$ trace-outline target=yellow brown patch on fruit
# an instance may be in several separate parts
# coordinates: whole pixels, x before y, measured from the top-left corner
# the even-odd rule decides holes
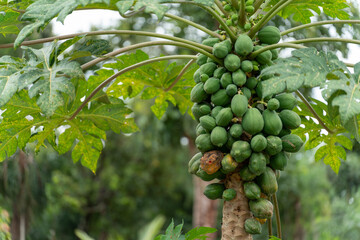
[[[266,223],[267,219],[254,218],[256,219],[256,220],[262,224]]]
[[[218,171],[221,167],[221,161],[223,157],[223,153],[222,152],[217,150],[213,150],[213,151],[206,152],[202,157],[200,161],[200,165],[202,170],[203,170],[208,174],[212,174]]]

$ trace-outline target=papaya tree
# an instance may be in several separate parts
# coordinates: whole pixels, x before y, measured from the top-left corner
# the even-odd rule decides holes
[[[359,24],[360,20],[352,20],[348,10],[350,4],[343,0],[312,1],[304,0],[120,0],[34,0],[18,1],[10,0],[0,2],[0,30],[3,35],[18,34],[14,43],[1,44],[0,49],[9,48],[23,49],[23,58],[5,55],[0,57],[0,107],[2,111],[0,127],[0,160],[10,157],[19,149],[25,149],[29,142],[38,151],[44,146],[51,146],[60,154],[71,151],[73,161],[80,163],[95,173],[98,160],[106,139],[106,130],[118,133],[132,133],[138,130],[127,101],[138,97],[155,100],[151,110],[160,119],[171,101],[184,114],[188,113],[199,123],[196,128],[197,136],[195,143],[199,151],[189,162],[189,171],[207,182],[218,178],[219,182],[209,184],[203,193],[210,199],[223,198],[222,239],[252,239],[252,235],[260,233],[262,224],[269,223],[269,235],[272,235],[271,223],[272,215],[276,216],[278,238],[282,237],[276,192],[278,188],[277,179],[287,164],[288,154],[299,151],[306,141],[305,149],[316,148],[315,159],[322,160],[338,173],[341,160],[346,160],[346,150],[352,150],[353,139],[359,142],[360,86],[360,64],[345,63],[338,58],[335,53],[304,46],[308,43],[337,42],[359,44],[360,40],[319,36],[305,39],[281,41],[284,36],[297,31],[319,26],[339,24]],[[117,11],[123,18],[135,18],[143,14],[153,14],[161,21],[170,19],[195,28],[210,36],[201,43],[161,33],[129,30],[109,30],[86,32],[25,41],[33,32],[42,30],[55,18],[61,22],[74,11],[85,9],[103,9]],[[174,4],[186,5],[208,13],[209,20],[218,22],[218,29],[210,29],[205,26],[178,15],[170,14]],[[133,35],[151,37],[151,40],[111,50],[116,47],[109,42],[91,37],[106,35],[128,36]],[[154,46],[173,46],[186,50],[184,54],[151,57],[140,49]],[[284,26],[278,28],[269,24],[274,17],[289,18],[302,24],[291,28]],[[319,87],[324,100],[306,99],[298,89]],[[295,49],[288,58],[279,58],[279,50],[285,48]],[[311,22],[313,14],[326,14],[329,20]],[[93,59],[80,65],[80,59],[89,56]],[[19,23],[25,26],[18,30]]]

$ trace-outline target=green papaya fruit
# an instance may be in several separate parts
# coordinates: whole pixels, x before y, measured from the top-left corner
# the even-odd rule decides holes
[[[220,110],[220,111],[217,115],[215,119],[216,121],[216,125],[224,127],[227,127],[233,118],[233,114],[231,110],[231,108],[224,108]]]
[[[225,128],[217,126],[211,132],[211,143],[216,146],[219,147],[221,147],[226,144],[227,140],[228,140],[227,136],[227,132]]]
[[[197,84],[192,88],[190,95],[190,98],[192,102],[199,103],[205,100],[208,96],[206,92],[204,90],[204,84],[201,82]]]
[[[259,54],[255,57],[256,61],[263,65],[271,65],[272,63],[271,58],[272,60],[272,55],[270,50],[266,50],[268,51],[265,51]],[[254,49],[254,51],[256,51],[262,48],[262,46],[256,46]]]
[[[267,109],[271,110],[269,111],[277,110],[280,106],[280,102],[275,98],[273,98],[269,100],[267,104]]]
[[[264,219],[268,219],[272,217],[273,211],[273,207],[272,203],[268,200],[263,198],[261,198],[257,200],[250,200],[249,202],[250,210],[256,218]]]
[[[223,42],[219,42],[221,43],[216,43],[213,47],[213,51],[212,51],[215,57],[216,56],[218,58],[225,58],[229,53],[229,51],[227,45]]]
[[[265,150],[270,156],[276,155],[277,153],[281,152],[282,148],[283,148],[282,141],[283,140],[276,136],[268,136],[267,139],[267,146]]]
[[[207,58],[207,56],[203,54],[199,54],[198,59],[197,57],[196,63],[200,66],[206,63],[207,61],[208,56]]]
[[[228,140],[226,144],[225,145],[228,151],[225,152],[229,152],[231,149],[234,142],[238,140],[234,138],[230,135],[229,131],[228,134]]]
[[[215,44],[220,42],[220,39],[218,38],[208,38],[204,40],[203,39],[202,44],[208,46],[213,47]]]
[[[280,50],[274,49],[269,50],[271,51],[272,55],[272,59],[270,60],[274,60],[278,59],[279,51]]]
[[[211,181],[215,179],[215,178],[218,179],[222,180],[223,179],[227,176],[220,171],[217,171],[217,172],[213,174],[209,174],[205,171],[200,167],[198,171],[197,171],[195,175],[197,176],[204,181]]]
[[[249,100],[251,98],[252,94],[251,90],[246,87],[242,87],[244,88],[241,88],[241,93],[247,97]]]
[[[255,10],[254,6],[246,6],[245,8],[245,12],[249,13],[253,13]]]
[[[236,196],[237,192],[236,194],[236,190],[229,188],[231,189],[227,189],[223,191],[222,198],[227,201],[229,201],[233,200]]]
[[[212,95],[211,96],[211,102],[216,106],[225,106],[229,104],[231,100],[230,96],[228,96],[225,89],[221,89]]]
[[[252,52],[254,48],[252,40],[247,34],[241,34],[237,39],[234,46],[235,50],[235,52],[241,56],[246,56]]]
[[[214,72],[213,76],[216,78],[220,79],[225,72],[227,72],[225,68],[223,67],[218,67]]]
[[[201,74],[200,76],[200,80],[203,84],[204,83],[209,79],[209,76],[206,74]]]
[[[231,97],[232,97],[237,94],[238,90],[238,87],[234,84],[229,84],[226,88],[226,93]]]
[[[256,182],[259,186],[260,187],[262,192],[270,195],[276,193],[278,189],[278,186],[275,173],[271,168],[267,167],[266,168],[266,169],[260,176],[256,177]]]
[[[203,155],[199,152],[200,153],[196,153],[190,160],[188,164],[188,172],[192,174],[194,174],[198,171],[200,164],[200,160],[202,156]]]
[[[208,131],[202,127],[200,123],[199,123],[196,128],[196,136],[200,136],[199,135],[208,133]]]
[[[253,137],[252,136],[251,143],[251,147],[254,152],[260,152],[266,149],[267,145],[267,139],[262,135],[257,135]]]
[[[225,73],[224,73],[220,79],[220,83],[222,88],[226,89],[228,85],[232,84],[233,82],[231,73],[227,72]]]
[[[205,82],[204,87],[204,91],[208,94],[212,94],[216,92],[220,89],[220,80],[218,78],[212,77],[210,78]]]
[[[280,31],[277,27],[271,26],[267,26],[263,28],[258,32],[258,37],[261,43],[270,44],[275,44],[279,42],[281,37]]]
[[[215,118],[216,118],[216,117],[221,110],[222,109],[224,108],[221,106],[216,106],[212,109],[211,114],[211,116]]]
[[[233,158],[230,154],[226,154],[222,160],[221,162],[222,170],[225,174],[227,174],[235,171],[238,166],[238,164]]]
[[[275,97],[279,102],[280,103],[279,110],[281,110],[286,109],[291,110],[297,105],[297,101],[293,94],[291,93],[283,93],[276,96]]]
[[[240,69],[236,70],[236,71],[232,73],[232,81],[235,85],[240,86],[244,85],[246,82],[246,74]]]
[[[214,149],[215,148],[211,141],[210,136],[210,134],[200,134],[195,140],[195,144],[198,149],[202,152],[206,152]]]
[[[201,126],[206,130],[210,132],[211,131],[216,127],[216,123],[215,119],[211,116],[207,115],[200,117],[199,121],[200,121]]]
[[[247,79],[245,86],[250,89],[252,89],[256,88],[257,84],[258,84],[258,80],[254,77],[251,77]]]
[[[211,109],[209,104],[207,103],[195,103],[192,107],[192,109],[191,109],[194,116],[197,121],[199,121],[199,118],[202,116],[209,114],[208,110]]]
[[[261,196],[261,190],[259,186],[254,182],[248,182],[244,183],[244,191],[246,198],[248,198],[250,200],[256,200],[260,198]]]
[[[264,120],[259,110],[255,108],[252,108],[248,109],[243,118],[242,123],[243,129],[250,134],[253,135],[262,131],[264,126]]]
[[[248,108],[248,100],[245,95],[237,94],[232,98],[231,103],[231,109],[235,116],[240,117],[241,117],[247,112]]]
[[[289,129],[283,128],[279,134],[278,136],[281,138],[282,137],[286,135],[291,134],[291,130]]]
[[[253,65],[251,61],[249,60],[245,60],[241,62],[241,69],[245,72],[251,72],[253,69]]]
[[[232,137],[235,138],[240,138],[241,134],[242,136],[243,130],[241,124],[233,124],[230,128],[229,132]]]
[[[231,156],[238,162],[242,162],[251,156],[252,151],[249,143],[245,141],[237,141],[233,143],[232,148],[230,152]]]
[[[266,109],[263,113],[264,124],[264,128],[263,130],[266,134],[273,135],[278,135],[282,129],[283,125],[283,123],[276,111],[271,111],[268,109]]]
[[[246,219],[245,223],[244,227],[245,225],[245,231],[250,234],[254,235],[256,234],[260,234],[261,232],[261,226],[260,222],[253,218],[248,218],[250,219]]]
[[[285,109],[280,112],[279,116],[285,128],[291,129],[295,129],[299,127],[301,124],[301,119],[299,115],[295,112],[294,111]]]
[[[212,62],[207,62],[209,63],[206,63],[202,65],[201,65],[199,69],[202,74],[206,74],[210,77],[213,76],[214,71],[217,69],[217,65],[216,64]]]
[[[260,175],[261,174],[265,171],[266,167],[266,159],[263,153],[252,153],[249,161],[249,165],[248,166],[250,171],[256,175]]]
[[[225,57],[224,61],[224,65],[226,68],[228,70],[232,72],[233,72],[239,69],[241,65],[241,61],[239,57],[237,55],[233,54],[229,54]]]
[[[212,200],[214,200],[222,197],[223,193],[225,189],[225,188],[224,184],[218,183],[213,183],[206,186],[204,191],[203,194],[208,198]]]
[[[246,166],[242,168],[241,168],[239,172],[239,174],[242,180],[245,181],[251,181],[255,179],[256,177],[256,175],[251,172],[247,166]]]
[[[285,152],[281,152],[275,155],[270,158],[270,164],[271,168],[276,169],[274,170],[279,170],[283,171],[286,166],[287,166],[288,158],[287,154]]]
[[[286,135],[281,138],[283,149],[284,151],[289,152],[298,152],[303,145],[304,143],[300,137],[296,135],[292,134],[288,134],[290,135]]]
[[[201,73],[199,68],[198,70],[196,70],[193,76],[195,83],[197,83],[201,82]]]

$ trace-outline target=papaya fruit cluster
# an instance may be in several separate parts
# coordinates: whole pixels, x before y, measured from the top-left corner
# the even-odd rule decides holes
[[[254,60],[248,59],[251,53],[262,47],[262,44],[272,44],[280,41],[280,31],[274,27],[265,27],[259,33],[255,42],[245,34],[239,35],[235,43],[227,39],[222,41],[216,38],[209,38],[203,41],[203,44],[213,47],[213,55],[222,60],[223,66],[204,55],[200,55],[197,61],[199,68],[194,75],[195,85],[191,92],[191,99],[194,103],[192,110],[195,119],[199,122],[196,128],[196,136],[195,144],[200,151],[189,162],[189,172],[196,175],[206,181],[220,179],[220,183],[212,183],[207,186],[204,193],[210,199],[222,198],[228,202],[236,197],[236,189],[226,189],[224,182],[227,175],[237,173],[244,183],[244,193],[248,199],[253,218],[247,219],[245,223],[245,230],[251,234],[258,234],[261,230],[261,224],[273,215],[273,206],[268,198],[278,190],[277,175],[286,167],[288,160],[288,153],[298,152],[304,143],[298,135],[291,134],[291,130],[299,127],[301,123],[300,116],[292,110],[298,102],[291,92],[263,98],[262,96],[260,71],[277,58],[277,52],[268,50],[256,56]]]

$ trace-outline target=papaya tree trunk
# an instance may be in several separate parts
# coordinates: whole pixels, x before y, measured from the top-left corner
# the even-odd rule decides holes
[[[225,182],[226,187],[234,189],[237,193],[236,198],[230,201],[224,201],[223,209],[222,230],[222,240],[252,240],[252,235],[245,232],[244,224],[246,219],[250,218],[251,214],[249,209],[248,200],[245,196],[243,188],[243,183],[238,173],[235,173],[229,176],[228,176]]]

